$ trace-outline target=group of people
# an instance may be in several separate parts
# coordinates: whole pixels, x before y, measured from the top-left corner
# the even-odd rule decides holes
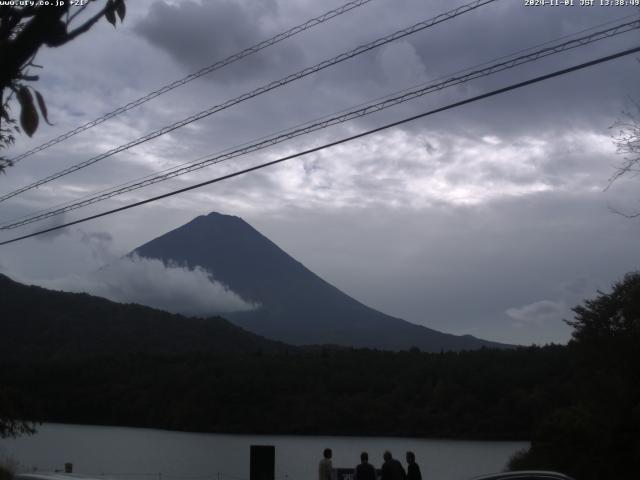
[[[400,461],[394,459],[389,451],[385,451],[383,455],[384,462],[380,470],[380,480],[422,480],[421,472],[415,458],[415,454],[410,451],[406,452],[407,469],[406,472]],[[378,480],[375,467],[369,463],[368,452],[362,452],[360,456],[361,463],[354,468],[353,480]],[[332,462],[332,449],[326,448],[323,453],[323,458],[320,462],[319,467],[319,480],[335,480]]]

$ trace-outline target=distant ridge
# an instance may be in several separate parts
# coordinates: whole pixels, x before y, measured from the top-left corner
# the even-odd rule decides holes
[[[86,294],[52,291],[40,287],[23,285],[0,274],[0,304],[3,312],[0,318],[0,356],[3,361],[16,361],[78,358],[142,353],[153,354],[180,354],[200,352],[210,354],[233,354],[282,351],[287,349],[286,345],[266,339],[242,329],[219,317],[203,318],[190,318],[135,304],[122,304]]]
[[[399,350],[415,347],[428,352],[469,350],[484,347],[504,348],[510,346],[484,340],[468,335],[459,336],[444,333],[389,316],[364,305],[336,288],[309,270],[240,218],[214,212],[200,217],[135,249],[132,253],[142,257],[177,263],[192,268],[199,266],[210,272],[214,278],[247,300],[261,304],[260,308],[247,312],[241,312],[225,315],[238,325],[262,336],[296,345],[321,344]]]

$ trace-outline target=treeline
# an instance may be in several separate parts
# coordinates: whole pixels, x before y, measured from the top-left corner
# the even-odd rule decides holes
[[[248,334],[220,319],[208,325],[205,320],[195,320],[197,336],[179,332],[185,318],[161,316],[150,309],[132,307],[121,317],[109,320],[123,327],[101,339],[99,324],[90,314],[108,315],[116,312],[110,302],[81,298],[80,314],[67,316],[53,303],[27,305],[26,299],[3,324],[5,337],[0,336],[0,436],[23,429],[14,419],[31,418],[43,421],[148,427],[207,432],[372,435],[498,439],[531,439],[531,448],[512,459],[510,468],[559,470],[581,480],[636,478],[640,468],[640,273],[632,273],[616,284],[610,294],[603,293],[575,309],[573,340],[568,345],[451,353],[392,352],[328,348],[296,349]],[[41,322],[33,308],[52,308],[48,315],[62,326],[86,318],[79,330],[94,348],[79,348],[83,335],[57,338],[55,351],[48,348],[42,331],[30,330]],[[175,348],[167,337],[154,335],[154,319],[168,324],[175,333]],[[52,297],[36,288],[44,303],[63,301],[63,296]],[[106,356],[103,352],[125,336],[127,342]],[[28,312],[30,329],[25,329],[19,322],[20,312]],[[9,305],[14,284],[8,284],[3,296]],[[226,343],[225,353],[210,353],[216,345]],[[150,339],[131,337],[132,327]],[[29,331],[39,339],[30,343]],[[183,350],[202,349],[202,353]]]
[[[554,409],[570,404],[571,392],[567,386],[571,370],[571,360],[565,347],[549,346],[517,349],[435,354],[427,353],[321,349],[314,352],[215,356],[208,354],[163,355],[139,354],[41,362],[23,361],[4,365],[0,373],[0,382],[22,396],[23,415],[43,421],[147,427],[210,432],[371,435],[499,439],[530,439],[535,425]]]
[[[574,308],[575,318],[570,324],[574,327],[573,338],[567,350],[571,364],[569,387],[571,402],[552,411],[535,423],[531,448],[511,461],[511,469],[539,468],[561,470],[580,480],[590,480],[624,478],[638,478],[640,470],[640,271],[628,275],[614,286],[611,293],[600,293],[598,297]]]
[[[13,361],[17,363],[28,361],[70,360],[99,356],[117,356],[140,352],[171,355],[199,351],[215,352],[219,354],[238,354],[258,351],[273,352],[291,347],[244,330],[219,317],[201,318],[188,317],[134,304],[121,304],[86,294],[51,291],[40,287],[20,284],[0,274],[0,362]]]

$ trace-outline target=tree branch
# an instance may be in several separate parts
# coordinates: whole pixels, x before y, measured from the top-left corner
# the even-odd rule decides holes
[[[87,2],[78,9],[77,10],[74,14],[70,16],[67,22],[67,26],[69,26],[72,21],[87,8],[90,4]]]
[[[86,32],[98,21],[102,18],[109,7],[108,1],[104,8],[99,12],[89,19],[83,24],[71,32],[68,32],[63,43],[67,43],[69,41]]]

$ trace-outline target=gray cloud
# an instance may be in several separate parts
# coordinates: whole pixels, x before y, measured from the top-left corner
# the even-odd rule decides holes
[[[606,286],[640,265],[634,239],[640,225],[608,213],[598,191],[589,194],[545,193],[501,198],[478,205],[435,205],[416,208],[377,204],[375,208],[359,207],[302,209],[280,208],[275,215],[249,215],[249,220],[269,237],[326,279],[367,304],[391,314],[441,330],[472,333],[497,340],[520,343],[562,342],[569,338],[570,329],[561,318],[571,318],[570,308],[593,296],[597,287]],[[506,310],[532,304],[541,299],[562,303],[568,307],[564,314],[549,320],[542,326],[530,323],[515,326],[512,318],[504,314]]]
[[[161,1],[153,3],[148,14],[135,25],[135,31],[153,45],[168,52],[176,61],[194,71],[247,48],[280,32],[281,26],[278,20],[278,5],[274,0],[245,3],[226,0],[222,1],[197,3],[192,1],[184,1],[177,4],[171,4]],[[256,78],[262,78],[266,75],[289,69],[303,54],[295,45],[289,42],[280,48],[273,50],[270,55],[252,55],[230,68],[219,71],[206,78],[217,83],[236,82],[240,81],[248,83]]]
[[[80,241],[87,246],[92,253],[93,258],[97,261],[103,263],[109,262],[112,257],[113,236],[107,232],[93,232],[89,233],[81,232],[81,236]]]
[[[50,242],[59,237],[64,237],[69,235],[69,231],[63,228],[61,228],[40,235],[34,238],[39,242]],[[41,229],[58,228],[66,222],[66,214],[62,214],[57,216],[46,219],[40,226]]]
[[[609,207],[634,210],[638,207],[637,179],[626,179],[601,192],[618,161],[608,128],[623,110],[626,95],[640,97],[637,82],[640,65],[631,57],[544,84],[440,114],[356,142],[91,223],[84,232],[73,229],[44,241],[31,240],[2,248],[0,257],[3,272],[25,281],[71,277],[83,278],[146,241],[211,210],[242,216],[314,271],[362,301],[391,314],[441,330],[518,343],[566,341],[571,330],[560,321],[515,323],[505,311],[520,312],[542,299],[571,307],[638,266],[638,224],[611,213]],[[606,8],[526,8],[519,2],[504,0],[377,50],[193,124],[3,204],[2,218],[18,216],[215,152],[428,80],[625,15],[622,10]],[[343,3],[304,0],[199,2],[139,1],[128,4],[127,20],[116,30],[103,21],[79,41],[58,49],[43,50],[37,61],[44,65],[38,88],[45,95],[55,127],[42,126],[33,138],[19,137],[16,154],[244,47]],[[0,191],[11,190],[298,69],[464,3],[445,0],[400,0],[391,2],[376,1],[204,79],[192,83],[19,164],[0,179]],[[619,39],[580,49],[490,78],[456,87],[374,115],[114,199],[67,216],[65,221],[119,206],[333,140],[507,84],[630,46],[633,33]],[[2,240],[31,231],[45,224],[0,234]]]
[[[558,321],[562,319],[567,310],[565,303],[548,300],[541,300],[521,307],[515,307],[507,309],[505,313],[510,317],[516,321],[516,325],[530,323],[541,325],[550,321]]]
[[[605,290],[605,285],[595,279],[583,276],[561,283],[558,287],[558,293],[564,297],[576,299],[579,301],[594,296],[598,290]]]

